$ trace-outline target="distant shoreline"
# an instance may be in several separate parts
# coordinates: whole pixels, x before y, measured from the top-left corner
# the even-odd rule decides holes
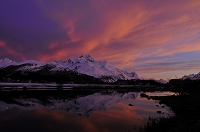
[[[51,90],[61,88],[62,90],[69,89],[76,89],[81,88],[86,89],[90,89],[101,88],[99,89],[108,88],[113,89],[117,88],[122,89],[126,88],[127,89],[141,89],[139,90],[148,89],[157,89],[154,87],[150,87],[138,85],[122,85],[104,84],[65,84],[47,83],[12,83],[0,82],[0,90],[18,90],[22,89],[37,90]],[[158,88],[159,90],[164,88]]]
[[[25,87],[29,88],[36,87],[41,88],[39,87],[44,88],[42,87],[53,88],[58,87],[59,85],[60,84],[52,83],[10,83],[0,82],[0,87]],[[60,86],[63,87],[67,87],[71,88],[76,87],[123,87],[121,88],[126,87],[136,87],[136,85],[119,85],[103,84],[61,84]]]

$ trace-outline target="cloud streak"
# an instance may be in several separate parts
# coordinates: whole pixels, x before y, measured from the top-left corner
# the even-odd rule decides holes
[[[121,68],[131,71],[138,70],[141,76],[146,75],[146,72],[152,73],[159,73],[162,78],[162,70],[156,70],[154,64],[163,63],[167,63],[172,65],[177,62],[183,62],[184,57],[180,56],[175,62],[168,58],[170,56],[176,57],[179,53],[200,52],[200,15],[200,1],[196,0],[189,0],[175,1],[167,0],[163,1],[157,0],[152,1],[144,0],[140,1],[134,0],[117,1],[113,0],[103,0],[99,1],[95,0],[77,1],[79,0],[67,1],[49,1],[45,0],[29,1],[20,1],[16,2],[11,0],[2,0],[0,7],[0,58],[9,57],[16,60],[33,59],[44,61],[65,60],[71,57],[77,57],[83,54],[90,54],[98,60],[106,60]],[[173,68],[163,68],[165,72],[173,70]],[[175,71],[181,69],[180,65],[176,65]],[[184,61],[189,66],[191,62],[189,60]],[[188,69],[194,69],[188,66]],[[148,60],[143,59],[148,57]]]

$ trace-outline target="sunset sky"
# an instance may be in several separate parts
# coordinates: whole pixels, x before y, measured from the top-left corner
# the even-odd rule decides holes
[[[200,0],[0,0],[0,59],[7,58],[17,61],[27,60],[27,59],[43,61],[66,60],[70,58],[76,58],[83,54],[90,54],[96,60],[106,60],[119,68],[130,72],[135,71],[140,77],[147,77],[168,79],[177,77],[181,77],[186,74],[196,73],[200,72]]]

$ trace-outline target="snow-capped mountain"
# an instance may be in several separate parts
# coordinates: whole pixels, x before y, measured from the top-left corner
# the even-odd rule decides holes
[[[157,80],[153,78],[146,78],[143,80],[153,80],[159,83],[163,84],[167,84],[168,82],[166,80],[162,79]]]
[[[109,109],[119,102],[130,99],[134,99],[138,97],[139,93],[134,92],[124,93],[119,93],[115,91],[110,94],[95,93],[93,94],[82,97],[79,97],[75,99],[68,99],[70,100],[64,99],[54,99],[47,97],[46,99],[48,100],[49,104],[46,105],[36,98],[24,98],[16,99],[14,98],[12,99],[19,103],[13,104],[2,102],[0,99],[0,111],[4,111],[8,109],[10,109],[14,107],[19,107],[17,108],[28,110],[32,110],[40,108],[44,108],[60,110],[67,110],[68,112],[77,113],[82,116],[88,116],[94,112],[94,111],[101,110],[105,110]]]
[[[0,68],[2,68],[12,65],[16,64],[17,62],[11,60],[7,58],[3,58],[5,59],[0,59]]]
[[[200,72],[196,74],[185,75],[180,79],[184,80],[186,79],[195,80],[200,80]]]
[[[154,80],[162,84],[164,84],[169,83],[167,81],[163,79],[158,79],[160,80]]]
[[[67,61],[63,61],[45,62],[41,62],[33,60],[28,60],[20,62],[15,62],[8,59],[4,59],[0,61],[0,68],[4,68],[10,66],[15,66],[17,71],[28,71],[35,72],[45,68],[48,67],[48,68],[50,72],[57,71],[68,71],[70,70],[75,71],[79,73],[84,74],[98,78],[106,82],[114,82],[120,79],[121,80],[141,79],[144,79],[140,77],[134,72],[130,73],[126,71],[121,70],[115,67],[111,64],[106,62],[107,61],[96,61],[89,55],[83,55],[78,58],[72,59],[71,58]]]
[[[74,70],[80,73],[85,74],[96,77],[96,78],[100,78],[105,81],[109,82],[113,82],[118,80],[119,79],[125,80],[136,79],[144,79],[140,77],[134,72],[130,73],[129,73],[125,71],[119,69],[115,67],[111,64],[106,62],[107,61],[96,61],[89,55],[83,55],[78,58],[74,59],[71,59],[71,58],[67,61],[60,61],[56,63],[60,64],[69,69]]]
[[[55,62],[51,62],[45,63],[47,62],[41,62],[33,60],[26,60],[28,61],[24,61],[14,64],[15,66],[19,66],[21,67],[17,70],[26,71],[37,71],[43,69],[44,67],[48,67],[50,70],[51,71],[59,71],[68,70],[68,69],[61,65]]]
[[[61,65],[55,62],[42,62],[34,60],[28,60],[20,62],[18,62],[18,63],[9,59],[5,58],[6,59],[1,59],[0,62],[0,69],[3,68],[5,68],[9,66],[13,66],[17,67],[17,70],[20,71],[31,71],[33,72],[38,71],[44,68],[44,67],[48,67],[50,70],[51,71],[57,71],[70,70]]]

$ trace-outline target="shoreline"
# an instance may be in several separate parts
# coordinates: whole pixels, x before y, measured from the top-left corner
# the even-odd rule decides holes
[[[69,89],[78,89],[82,90],[87,89],[127,89],[134,90],[139,91],[137,90],[144,91],[153,91],[157,90],[162,91],[170,90],[167,87],[163,88],[164,87],[152,86],[151,87],[140,85],[125,85],[107,84],[65,84],[47,83],[10,83],[0,82],[0,90],[20,90],[24,89],[29,90],[33,89],[34,90],[43,90],[60,89],[64,90]]]
[[[190,91],[189,94],[185,94],[177,96],[151,96],[151,99],[155,100],[159,100],[160,105],[161,104],[164,104],[169,107],[171,108],[171,109],[175,114],[175,116],[167,118],[149,118],[149,120],[147,124],[144,128],[143,132],[161,132],[159,131],[166,132],[172,132],[170,131],[177,132],[175,131],[188,132],[188,131],[195,132],[200,131],[200,90],[196,90],[194,91]]]

